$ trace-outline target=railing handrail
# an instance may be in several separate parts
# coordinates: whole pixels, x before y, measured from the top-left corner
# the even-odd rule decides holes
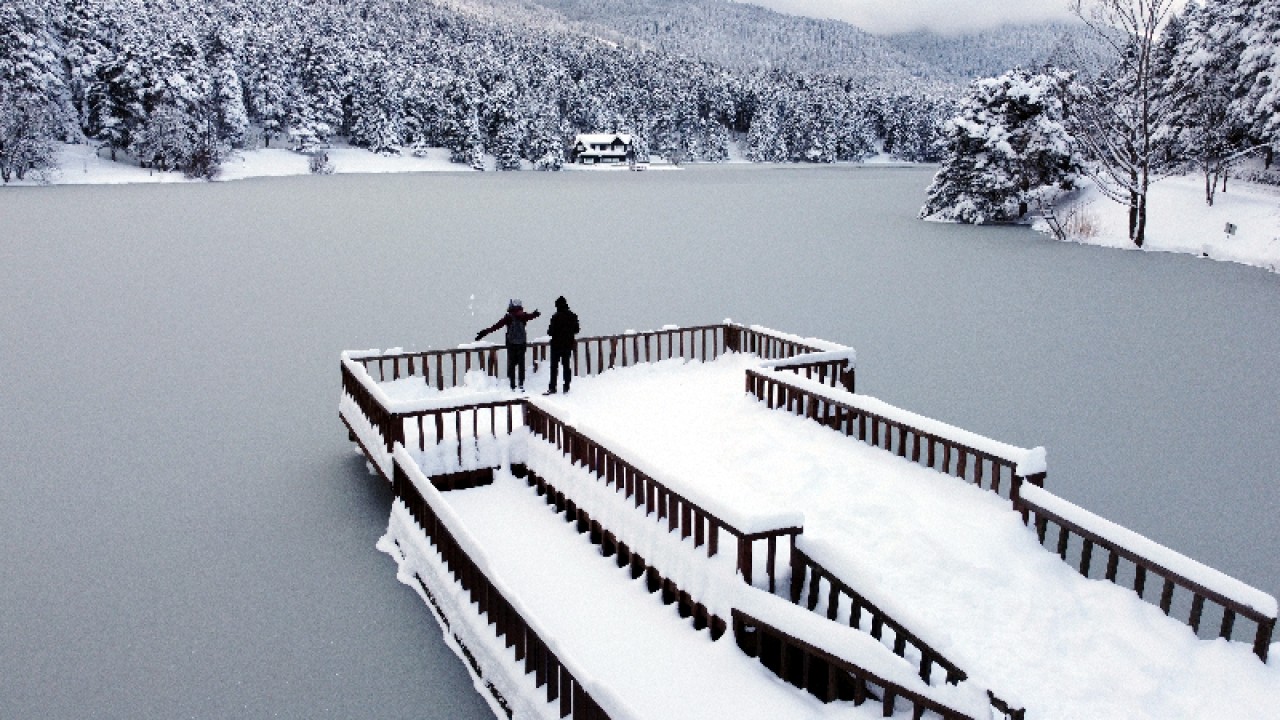
[[[1137,565],[1139,574],[1135,581],[1135,589],[1142,598],[1146,572],[1150,571],[1166,580],[1166,585],[1161,594],[1160,607],[1166,614],[1170,613],[1171,597],[1174,586],[1181,587],[1194,595],[1192,610],[1187,622],[1195,632],[1199,630],[1201,608],[1205,600],[1211,600],[1225,609],[1220,636],[1231,639],[1236,613],[1258,624],[1253,650],[1265,663],[1277,620],[1276,615],[1220,592],[1212,589],[1128,547],[1023,497],[1027,493],[1043,492],[1044,471],[1023,476],[1019,471],[1042,470],[1042,466],[1025,467],[1019,458],[994,454],[921,429],[896,418],[890,418],[857,404],[857,396],[833,397],[833,391],[825,386],[805,387],[800,379],[790,381],[763,370],[746,369],[748,391],[772,404],[773,392],[763,386],[786,388],[785,408],[791,410],[792,394],[806,400],[807,408],[797,403],[796,412],[805,414],[820,423],[827,424],[831,407],[841,409],[859,417],[860,428],[859,439],[878,447],[878,422],[900,431],[897,455],[906,457],[906,433],[910,432],[917,440],[910,459],[920,462],[919,439],[925,437],[931,440],[928,464],[933,467],[932,441],[941,442],[949,453],[954,449],[1011,469],[1013,480],[1009,498],[1013,509],[1022,515],[1025,523],[1030,523],[1030,515],[1035,513],[1037,533],[1043,547],[1045,522],[1051,520],[1062,528],[1058,554],[1065,562],[1067,535],[1073,532],[1085,541],[1080,570],[1087,577],[1093,545],[1100,545],[1112,554],[1106,575],[1107,580],[1116,582],[1115,558],[1122,557]],[[867,440],[862,418],[870,418],[877,433]],[[962,454],[955,474],[961,477],[965,473]],[[814,399],[827,406],[819,417]],[[885,451],[889,450],[892,442],[886,430]],[[1026,483],[1037,488],[1033,490],[1026,489]],[[1203,565],[1187,557],[1188,562]],[[951,474],[949,467],[944,467],[944,472]],[[993,483],[992,491],[999,488]]]
[[[930,681],[932,664],[940,665],[946,673],[945,682],[954,684],[968,680],[968,674],[956,664],[926,642],[902,623],[798,547],[793,547],[791,562],[792,572],[790,599],[793,604],[801,605],[804,581],[809,581],[809,594],[802,605],[811,611],[816,610],[818,586],[821,579],[825,578],[832,587],[828,599],[827,618],[834,621],[836,617],[837,592],[843,592],[850,600],[850,627],[865,609],[871,617],[871,630],[863,630],[861,620],[857,622],[856,629],[869,634],[877,640],[881,640],[883,626],[889,627],[894,633],[893,653],[905,659],[907,646],[914,647],[920,657],[919,676],[927,685]],[[1022,718],[1025,714],[1025,709],[1017,709],[991,691],[987,691],[993,706],[1008,718]]]
[[[567,431],[598,447],[603,452],[612,457],[614,461],[644,476],[646,481],[661,489],[669,495],[678,499],[692,509],[715,521],[718,525],[736,537],[751,539],[761,538],[779,531],[787,533],[802,530],[798,527],[792,526],[750,533],[739,529],[698,504],[690,500],[682,494],[669,488],[666,484],[656,479],[585,433],[569,424],[546,408],[531,404],[536,412],[544,415]]]
[[[800,604],[802,590],[803,576],[798,578],[795,573],[797,565],[806,565],[812,568],[817,576],[810,580],[810,601],[815,600],[817,583],[820,578],[825,578],[835,588],[854,598],[861,600],[860,606],[874,617],[879,616],[881,623],[888,626],[895,633],[895,640],[915,647],[921,656],[921,677],[927,683],[931,674],[928,669],[928,663],[937,664],[947,670],[946,682],[953,683],[967,679],[968,674],[906,627],[851,586],[798,547],[793,552],[793,571],[791,593],[791,602]],[[828,607],[828,618],[833,619],[834,608]],[[902,655],[895,648],[895,654]]]
[[[429,356],[457,354],[467,352],[480,352],[492,350],[503,350],[512,346],[484,341],[478,341],[474,343],[464,343],[452,348],[440,348],[420,350],[400,350],[393,352],[385,352],[381,350],[349,351],[344,352],[355,362],[375,362],[381,360],[403,359]],[[685,332],[698,332],[706,330],[721,330],[727,325],[721,324],[708,324],[691,326],[678,326],[640,331],[588,336],[576,336],[575,343],[595,342]],[[550,344],[550,338],[540,336],[527,342],[524,347],[545,346]]]
[[[738,568],[749,585],[752,581],[752,556],[750,542],[761,539],[768,540],[772,559],[777,537],[785,535],[793,537],[804,530],[798,526],[786,526],[749,533],[736,527],[653,477],[585,433],[570,425],[552,411],[533,402],[528,402],[525,411],[531,433],[553,444],[557,442],[552,436],[558,434],[563,440],[563,450],[573,462],[580,462],[608,484],[618,482],[605,471],[606,462],[610,467],[620,466],[641,479],[639,484],[645,485],[643,502],[638,491],[634,491],[638,508],[643,503],[648,511],[656,504],[655,521],[669,520],[668,532],[679,526],[685,539],[693,534],[696,548],[707,544],[709,557],[718,554],[718,541],[716,533],[720,528],[739,540]],[[596,460],[576,456],[577,448],[570,446],[573,438],[579,438],[590,448],[595,447],[602,457]],[[705,539],[701,537],[701,518],[705,518],[709,531]],[[775,582],[775,574],[771,564],[768,569],[771,591]],[[676,505],[683,506],[680,515],[666,513]],[[656,488],[655,499],[651,500],[649,487]],[[669,506],[664,504],[663,498],[677,500]],[[690,522],[696,526],[692,530],[687,526]],[[559,434],[551,429],[554,424]],[[601,467],[592,467],[597,462]],[[547,428],[540,427],[546,422]]]
[[[915,710],[914,717],[920,717],[924,711],[932,711],[947,720],[976,720],[973,716],[950,707],[936,699],[925,696],[894,681],[887,679],[855,662],[844,658],[797,637],[771,623],[760,619],[747,612],[734,608],[732,615],[735,638],[745,625],[752,625],[759,633],[763,628],[777,635],[786,637],[786,642],[825,662],[846,672],[857,681],[864,682],[869,681],[885,689],[886,717],[890,714],[891,703],[898,697],[911,702]],[[832,695],[835,689],[829,685],[823,699],[829,701],[835,699]],[[782,655],[786,655],[784,648]]]
[[[1048,521],[1057,524],[1060,530],[1056,554],[1065,562],[1070,534],[1074,533],[1084,540],[1078,571],[1088,578],[1091,565],[1093,545],[1099,545],[1109,553],[1104,579],[1117,584],[1118,558],[1124,558],[1135,565],[1134,591],[1145,601],[1146,573],[1151,572],[1165,581],[1160,594],[1159,606],[1166,615],[1171,615],[1173,591],[1177,586],[1193,594],[1193,602],[1186,622],[1194,632],[1199,633],[1204,602],[1209,599],[1224,609],[1219,636],[1230,641],[1234,631],[1235,615],[1240,614],[1257,624],[1252,651],[1261,661],[1266,662],[1277,622],[1273,597],[1265,610],[1215,590],[1150,558],[1029,499],[1020,496],[1015,504],[1029,524],[1034,524],[1039,542],[1043,548]],[[1170,549],[1173,555],[1231,580],[1261,595],[1265,593]]]
[[[739,351],[746,352],[753,352],[765,359],[776,359],[793,357],[799,355],[837,351],[846,352],[852,348],[814,338],[804,338],[757,325],[744,325],[726,321],[726,326],[736,329],[745,336],[746,341]],[[777,357],[765,357],[776,353]]]
[[[1071,531],[1133,562],[1146,565],[1148,569],[1220,604],[1256,621],[1275,620],[1277,616],[1275,609],[1263,610],[1218,591],[1212,589],[1188,577],[1073,521],[1024,496],[1018,501],[1033,513],[1046,516],[1059,525],[1068,527]],[[1179,557],[1202,568],[1234,581],[1239,581],[1193,559],[1178,553]],[[1037,492],[1048,494],[1045,490],[1037,488]],[[1260,593],[1254,587],[1248,589]]]
[[[886,425],[904,429],[920,436],[947,443],[956,449],[968,454],[1005,465],[1022,477],[1044,474],[1043,448],[1021,448],[987,438],[955,426],[937,421],[930,423],[937,427],[954,430],[955,434],[985,440],[994,445],[1004,446],[1008,450],[983,449],[946,433],[929,431],[911,424],[909,420],[895,417],[859,404],[859,400],[871,400],[885,408],[891,408],[905,415],[921,418],[918,414],[898,408],[871,397],[840,391],[825,386],[803,387],[801,378],[794,381],[775,375],[766,369],[747,368],[747,376],[783,386],[789,390],[803,395],[820,397],[822,401],[836,407],[841,407],[858,415],[864,415]],[[839,392],[842,397],[834,396],[833,392]]]
[[[526,467],[526,481],[540,495],[545,495],[548,503],[572,521],[577,521],[579,533],[585,533],[592,544],[600,545],[603,556],[616,555],[618,567],[630,567],[633,580],[645,575],[651,593],[662,589],[664,604],[677,603],[693,617],[695,630],[709,629],[712,640],[718,640],[727,628],[727,622],[688,591],[681,589],[675,579],[663,574],[652,559],[640,555],[633,543],[633,538],[624,539],[620,534],[606,526],[599,516],[593,517],[580,501],[573,498],[531,467]]]

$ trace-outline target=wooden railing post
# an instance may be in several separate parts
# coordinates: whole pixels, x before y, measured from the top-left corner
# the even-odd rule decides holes
[[[723,325],[724,342],[725,352],[741,352],[741,330],[737,326],[730,324]]]
[[[1254,652],[1264,663],[1267,662],[1269,647],[1271,643],[1277,619],[1273,618],[1264,622],[1258,622],[1258,625],[1253,648]]]
[[[790,557],[791,580],[790,583],[790,596],[792,604],[798,604],[800,599],[808,569],[802,558],[801,554],[793,539],[791,546]]]

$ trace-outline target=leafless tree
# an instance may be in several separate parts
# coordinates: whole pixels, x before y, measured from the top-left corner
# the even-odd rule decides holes
[[[1172,96],[1162,92],[1154,63],[1160,33],[1171,15],[1176,0],[1073,0],[1074,13],[1098,33],[1112,50],[1114,62],[1109,72],[1085,92],[1077,111],[1077,120],[1082,127],[1077,136],[1091,162],[1087,173],[1109,199],[1129,207],[1129,238],[1140,248],[1144,243],[1147,218],[1147,200],[1149,187],[1160,167],[1161,149],[1153,136]]]

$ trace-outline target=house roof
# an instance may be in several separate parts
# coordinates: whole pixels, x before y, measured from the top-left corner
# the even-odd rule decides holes
[[[598,144],[610,144],[616,139],[627,145],[632,144],[632,135],[619,133],[583,133],[576,136],[575,143],[581,143],[585,145]]]

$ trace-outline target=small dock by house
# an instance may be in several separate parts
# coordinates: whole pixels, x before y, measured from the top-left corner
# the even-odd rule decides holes
[[[415,588],[498,717],[523,718],[1104,718],[1266,718],[1280,703],[1280,670],[1273,663],[1276,599],[1051,494],[1045,450],[1002,443],[856,392],[856,353],[839,344],[728,322],[578,339],[571,395],[512,394],[498,378],[506,349],[481,343],[447,350],[342,353],[339,416],[373,473],[392,485],[395,499],[381,548],[398,561],[398,579]],[[530,390],[546,381],[547,346],[532,344]]]

